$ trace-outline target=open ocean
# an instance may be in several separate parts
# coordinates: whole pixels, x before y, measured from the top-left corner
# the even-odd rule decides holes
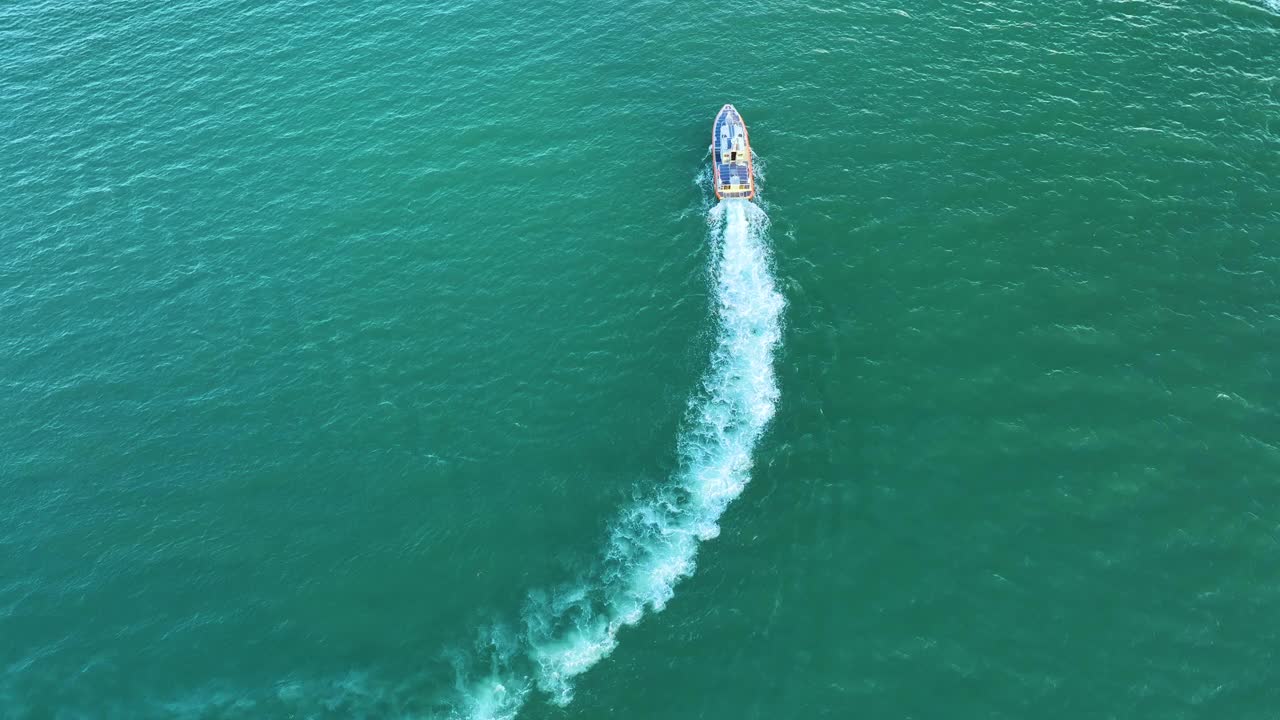
[[[1274,0],[1011,0],[1007,2],[438,0],[347,3],[223,0],[9,0],[0,7],[0,718],[7,720],[322,720],[1257,719],[1280,719],[1280,2]],[[714,201],[707,148],[714,114],[731,101],[749,125],[761,192],[755,201]]]

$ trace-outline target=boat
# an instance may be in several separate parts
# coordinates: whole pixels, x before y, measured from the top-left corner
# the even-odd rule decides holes
[[[741,116],[732,104],[727,104],[718,112],[713,125],[712,145],[715,194],[719,199],[734,198],[751,199],[755,193],[752,169],[752,156],[745,124]]]

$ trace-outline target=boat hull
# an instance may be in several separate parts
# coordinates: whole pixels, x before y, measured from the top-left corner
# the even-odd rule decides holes
[[[752,158],[746,126],[734,105],[726,104],[717,115],[713,125],[712,145],[714,184],[716,196],[721,199],[734,198],[751,199],[755,193]]]

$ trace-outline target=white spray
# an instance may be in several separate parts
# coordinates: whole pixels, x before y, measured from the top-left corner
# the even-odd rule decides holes
[[[766,241],[767,215],[747,200],[724,200],[709,213],[719,335],[701,391],[691,400],[689,417],[679,439],[680,468],[672,482],[625,511],[611,529],[607,547],[598,569],[578,582],[555,591],[533,594],[523,614],[523,631],[517,636],[496,629],[486,636],[488,665],[480,681],[460,679],[451,716],[471,720],[507,720],[515,716],[534,687],[562,706],[572,699],[574,679],[613,652],[621,629],[639,622],[647,611],[660,612],[673,596],[677,582],[693,573],[699,543],[719,535],[719,517],[749,482],[753,450],[773,414],[778,395],[772,357],[781,337],[780,320],[785,301],[776,288]]]

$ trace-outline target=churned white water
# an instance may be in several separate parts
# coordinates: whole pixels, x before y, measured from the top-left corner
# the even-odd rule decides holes
[[[523,613],[520,631],[495,629],[486,633],[486,667],[460,673],[453,717],[480,720],[513,718],[533,690],[541,691],[559,705],[572,700],[575,678],[609,655],[617,645],[619,630],[640,621],[647,612],[660,612],[674,595],[678,582],[694,572],[699,543],[718,536],[720,516],[749,483],[753,450],[774,412],[779,393],[773,366],[774,351],[781,338],[780,319],[785,304],[773,277],[767,241],[767,216],[758,206],[746,200],[725,200],[709,213],[718,326],[717,341],[701,390],[690,400],[689,415],[678,440],[681,462],[676,476],[646,499],[624,510],[612,527],[598,569],[584,579],[554,590],[532,593]]]

